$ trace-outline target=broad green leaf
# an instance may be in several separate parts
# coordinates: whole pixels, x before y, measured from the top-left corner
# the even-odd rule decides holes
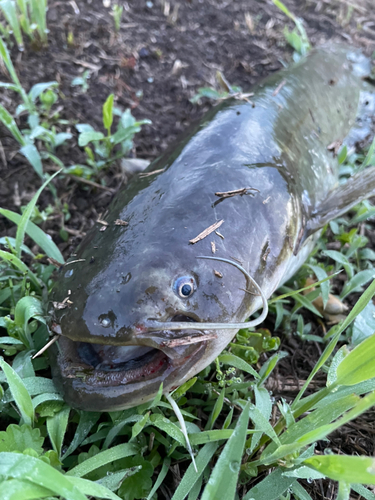
[[[77,130],[79,133],[90,132],[95,132],[95,129],[89,124],[84,124],[80,123],[75,126]]]
[[[72,469],[67,472],[67,475],[78,477],[82,477],[95,470],[102,466],[120,459],[137,454],[139,450],[138,445],[127,443],[118,445],[110,449],[103,451],[92,457],[86,460]]]
[[[49,438],[54,449],[60,458],[61,456],[61,451],[64,438],[68,423],[68,420],[70,411],[70,407],[65,407],[60,411],[53,416],[47,418],[47,429]]]
[[[246,361],[239,357],[233,354],[229,353],[226,353],[219,356],[219,362],[225,364],[225,365],[229,365],[246,372],[252,375],[256,378],[259,379],[259,375],[254,368],[251,367]]]
[[[40,83],[33,85],[33,86],[29,92],[29,98],[33,101],[31,102],[35,102],[38,97],[46,90],[50,88],[57,88],[58,86],[58,82],[56,81],[52,81],[48,82]]]
[[[22,378],[23,383],[29,395],[32,396],[48,393],[58,392],[53,383],[51,379],[41,377],[37,377],[33,376],[32,377]],[[14,400],[12,395],[9,389],[5,393],[3,400],[5,404]]]
[[[14,318],[15,324],[21,329],[20,335],[21,339],[27,348],[29,349],[33,347],[33,343],[31,335],[28,324],[30,319],[34,318],[41,322],[45,323],[44,312],[42,302],[34,296],[23,296],[17,303],[15,309]]]
[[[23,343],[19,340],[15,338],[9,337],[0,337],[0,346],[1,344],[18,345],[23,345]],[[3,326],[2,324],[1,326]]]
[[[24,480],[26,477],[29,482],[50,490],[56,495],[71,500],[87,500],[86,496],[82,493],[69,481],[67,477],[46,463],[39,459],[26,455],[15,453],[2,452],[0,455],[0,476],[4,476],[8,478]]]
[[[240,471],[242,456],[246,438],[246,433],[249,419],[250,403],[247,403],[239,418],[235,429],[225,446],[212,472],[209,480],[205,488],[202,496],[202,500],[214,500],[220,498],[224,498],[227,500],[233,500],[235,496],[238,477]]]
[[[358,456],[334,455],[316,455],[305,460],[304,463],[333,480],[338,481],[342,481],[346,483],[352,483],[375,484],[375,459],[370,457]]]
[[[54,242],[49,238],[47,234],[42,231],[39,227],[29,220],[26,226],[26,232],[41,249],[45,252],[47,256],[53,259],[62,264],[64,263],[64,259],[60,251]],[[4,216],[13,222],[18,225],[21,220],[21,215],[18,214],[12,211],[0,208],[0,214]]]
[[[22,153],[32,166],[41,179],[43,179],[44,178],[43,173],[43,167],[42,162],[39,151],[37,149],[33,144],[27,144],[23,146],[22,146],[20,150],[21,154]]]
[[[204,471],[212,458],[218,447],[218,443],[207,443],[199,452],[195,458],[197,468],[198,472],[196,472],[192,462],[189,466],[181,480],[171,500],[184,500],[194,486],[197,481]],[[223,496],[218,498],[224,498]]]
[[[5,374],[9,388],[12,394],[16,404],[21,414],[23,420],[25,424],[32,425],[34,418],[34,410],[31,398],[26,389],[20,377],[19,376],[8,363],[7,364],[1,356],[0,359],[0,366]]]
[[[110,135],[110,131],[113,121],[113,110],[114,94],[110,94],[106,100],[103,106],[103,122],[104,128],[108,131],[108,135]]]
[[[125,478],[120,487],[118,493],[122,500],[134,500],[144,498],[149,492],[152,486],[152,482],[151,478],[153,474],[154,469],[151,463],[139,455],[134,457],[130,457],[123,461],[125,466],[133,469],[139,467],[135,474]]]
[[[14,424],[10,424],[5,431],[0,431],[0,452],[22,452],[27,449],[33,449],[40,456],[43,452],[43,445],[44,439],[40,433],[40,429],[33,429],[30,425],[24,424],[21,426]]]
[[[86,147],[89,142],[96,141],[103,139],[104,137],[103,133],[94,131],[89,131],[85,132],[81,132],[79,136],[78,143],[80,147]]]
[[[63,398],[61,394],[57,393],[53,392],[55,393],[44,393],[37,396],[32,400],[34,410],[37,410],[38,406],[44,403],[49,402],[58,402],[63,401]],[[40,411],[38,408],[38,412]]]
[[[336,375],[337,377],[335,385],[354,385],[365,381],[375,377],[375,364],[374,360],[375,356],[375,333],[358,345],[346,356],[343,359],[337,368]]]

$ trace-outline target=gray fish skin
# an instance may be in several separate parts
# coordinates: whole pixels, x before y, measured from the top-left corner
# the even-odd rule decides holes
[[[231,99],[212,109],[183,141],[177,144],[149,166],[147,172],[165,168],[163,173],[144,178],[136,177],[114,200],[105,219],[108,224],[104,232],[97,223],[81,244],[73,261],[61,270],[53,294],[53,300],[60,302],[69,295],[72,305],[53,313],[53,329],[63,335],[51,354],[54,379],[62,390],[66,401],[74,407],[92,411],[128,408],[152,399],[163,381],[163,391],[167,392],[189,379],[214,360],[237,333],[234,329],[216,330],[217,339],[176,347],[168,347],[163,342],[186,335],[193,335],[191,331],[170,331],[146,332],[151,320],[166,322],[179,315],[200,322],[229,323],[243,321],[262,306],[260,298],[245,292],[246,280],[239,270],[225,263],[196,259],[201,255],[211,255],[211,241],[217,246],[215,256],[240,261],[268,297],[295,272],[308,256],[324,223],[350,208],[374,190],[375,176],[373,170],[363,176],[365,187],[356,179],[346,188],[345,201],[341,199],[338,183],[337,162],[326,147],[334,141],[345,139],[355,121],[362,87],[361,72],[368,72],[368,61],[360,54],[338,45],[314,50],[301,63],[272,75],[255,87],[250,101]],[[122,346],[148,346],[157,349],[155,359],[141,360],[122,372],[119,364],[114,371],[95,370],[92,352],[82,363],[82,351],[90,348],[81,343]],[[173,287],[177,278],[186,276],[195,278],[196,288],[190,298],[181,298]],[[225,240],[214,233],[195,244],[188,242],[215,222],[225,220],[219,229]],[[214,193],[244,188],[256,188],[254,195],[236,196],[219,201]],[[114,225],[117,218],[128,222],[128,226]]]

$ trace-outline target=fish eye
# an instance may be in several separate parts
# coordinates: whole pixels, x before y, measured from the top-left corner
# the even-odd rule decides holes
[[[196,286],[194,278],[186,276],[177,279],[174,284],[174,289],[178,296],[182,298],[189,298],[193,293],[196,288]]]

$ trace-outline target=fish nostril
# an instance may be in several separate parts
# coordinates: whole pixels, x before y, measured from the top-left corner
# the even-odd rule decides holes
[[[194,318],[186,315],[184,314],[176,314],[176,315],[172,317],[170,321],[173,322],[197,322],[197,319]]]

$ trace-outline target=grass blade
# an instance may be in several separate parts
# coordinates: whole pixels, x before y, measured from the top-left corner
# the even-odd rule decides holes
[[[189,466],[175,492],[171,500],[184,500],[200,477],[212,458],[218,447],[218,443],[208,443],[200,450],[196,457],[196,462],[198,473],[196,472],[192,463]]]
[[[17,141],[23,146],[27,144],[24,138],[15,121],[8,111],[0,104],[0,120],[12,134]]]
[[[155,483],[147,498],[147,500],[152,500],[152,498],[162,483],[169,469],[169,468],[171,461],[168,457],[164,460],[163,465],[156,482]]]
[[[39,293],[41,292],[41,286],[38,279],[34,273],[19,259],[14,255],[9,252],[4,251],[0,250],[0,258],[7,261],[11,264],[15,266],[21,273],[26,274],[27,274],[30,280],[34,285]]]
[[[136,455],[139,451],[139,447],[134,444],[127,443],[118,445],[110,449],[104,451],[86,460],[80,464],[76,466],[67,472],[67,475],[78,477],[84,476],[102,466],[115,461],[129,456]]]
[[[4,15],[12,30],[17,43],[19,49],[23,49],[23,41],[19,19],[17,14],[16,5],[14,1],[10,0],[2,0],[0,3],[0,8],[3,12]]]
[[[226,444],[218,460],[202,495],[202,500],[214,500],[220,498],[224,498],[227,500],[233,500],[235,497],[237,482],[240,469],[242,456],[246,438],[246,434],[249,419],[250,407],[249,401],[243,410],[232,435]]]
[[[52,180],[57,175],[62,171],[60,170],[54,174],[46,181],[43,184],[38,190],[31,200],[28,204],[25,210],[22,215],[18,225],[16,237],[16,242],[15,249],[17,258],[20,258],[21,252],[21,245],[23,244],[24,238],[26,231],[26,227],[29,221],[34,209],[38,199],[41,193],[44,189]]]
[[[27,425],[32,425],[34,418],[34,411],[32,401],[30,395],[29,395],[25,386],[19,376],[8,363],[7,364],[1,356],[0,358],[0,366],[4,373],[6,377],[8,385],[17,406],[21,414],[23,420]]]
[[[45,253],[49,257],[53,259],[62,264],[64,264],[64,259],[60,251],[55,243],[35,224],[29,220],[26,226],[25,230],[28,235]],[[0,214],[7,218],[13,222],[18,225],[21,220],[21,215],[9,210],[3,209],[0,208]]]

